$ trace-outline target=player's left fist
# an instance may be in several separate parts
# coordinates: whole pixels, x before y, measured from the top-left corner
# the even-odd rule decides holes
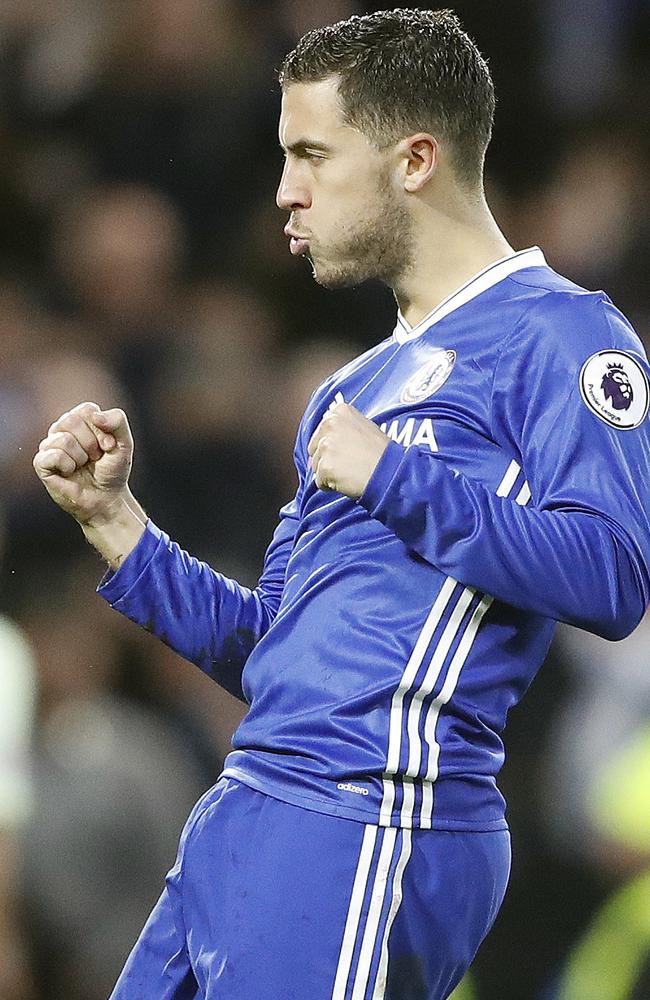
[[[316,484],[321,489],[339,492],[356,499],[362,495],[381,457],[389,442],[389,438],[371,421],[350,404],[340,402],[336,404],[326,413],[310,440],[308,448]]]

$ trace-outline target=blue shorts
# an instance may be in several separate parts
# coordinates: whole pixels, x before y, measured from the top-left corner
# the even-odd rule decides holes
[[[313,812],[270,797],[229,778],[222,778],[195,805],[182,834],[176,864],[168,875],[165,888],[130,956],[110,1000],[393,1000],[444,1000],[462,977],[495,918],[505,892],[510,866],[509,832],[463,832],[385,828]]]

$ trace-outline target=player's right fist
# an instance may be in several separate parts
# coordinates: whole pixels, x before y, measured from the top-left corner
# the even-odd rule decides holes
[[[133,439],[125,412],[119,409],[102,410],[95,402],[84,402],[65,413],[51,425],[33,460],[34,469],[55,502],[82,525],[97,526],[108,523],[123,502],[133,458]]]

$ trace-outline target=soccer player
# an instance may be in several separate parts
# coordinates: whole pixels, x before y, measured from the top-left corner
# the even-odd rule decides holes
[[[286,159],[278,193],[292,254],[308,257],[316,280],[329,288],[379,278],[393,288],[399,307],[395,330],[315,390],[298,429],[294,458],[300,483],[295,498],[282,509],[257,588],[248,590],[186,554],[150,520],[128,490],[132,440],[125,413],[84,402],[53,423],[35,458],[36,471],[55,500],[75,517],[110,566],[99,592],[119,611],[144,626],[250,704],[218,782],[196,805],[184,830],[176,864],[114,990],[114,1000],[205,997],[211,1000],[441,1000],[458,984],[498,912],[510,871],[509,833],[495,777],[503,762],[502,727],[544,659],[557,619],[616,640],[634,630],[650,597],[648,366],[639,338],[604,293],[586,291],[552,271],[538,248],[512,251],[483,198],[482,169],[493,120],[494,94],[487,65],[452,13],[396,9],[351,19],[307,33],[282,64],[280,138]]]

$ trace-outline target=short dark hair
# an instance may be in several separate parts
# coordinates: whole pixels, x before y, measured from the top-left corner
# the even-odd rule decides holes
[[[317,82],[333,75],[339,75],[339,94],[346,123],[358,129],[380,148],[389,145],[411,132],[428,131],[448,143],[458,179],[472,185],[481,182],[485,152],[491,137],[495,103],[494,87],[486,61],[452,10],[394,9],[351,18],[307,32],[285,58],[278,74],[282,89],[291,83]]]

